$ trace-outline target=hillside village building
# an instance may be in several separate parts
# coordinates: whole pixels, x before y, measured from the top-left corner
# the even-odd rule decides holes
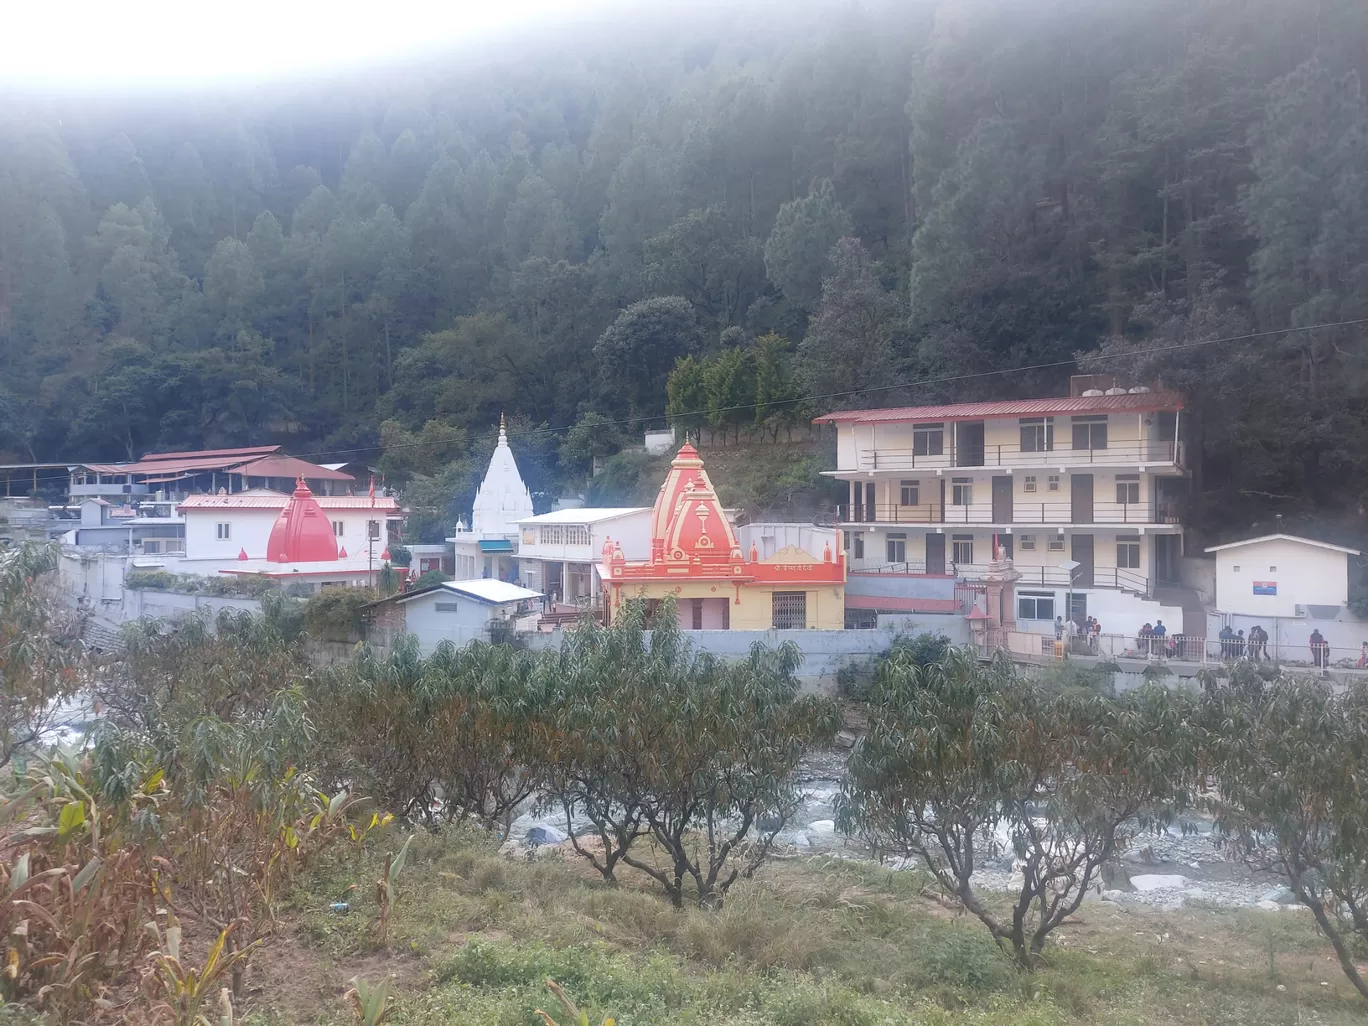
[[[1183,396],[1172,392],[1089,387],[1096,378],[1075,378],[1074,394],[1052,398],[834,412],[817,419],[837,426],[837,467],[826,474],[846,483],[848,500],[836,510],[852,572],[908,578],[900,588],[893,580],[881,582],[889,610],[916,609],[916,600],[929,601],[910,578],[986,581],[995,552],[1012,561],[1018,575],[1012,612],[1023,630],[1047,631],[1058,615],[1081,623],[1090,615],[1127,634],[1158,617],[1182,625],[1183,603],[1161,604],[1165,588],[1178,585],[1182,547],[1181,506],[1187,491],[1188,469],[1180,430]]]
[[[508,442],[505,422],[501,415],[497,444],[474,500],[470,527],[447,539],[454,549],[455,575],[458,579],[490,579],[512,581],[519,577],[517,556],[520,533],[518,522],[535,514],[530,493],[522,479]]]
[[[221,490],[231,493],[263,488],[288,493],[301,477],[316,495],[344,495],[357,485],[357,478],[335,467],[318,465],[281,453],[279,444],[241,448],[144,454],[137,462],[109,464],[90,463],[70,466],[69,495],[73,504],[94,496],[119,504],[154,498],[177,499],[197,493],[217,494]]]
[[[810,543],[825,538],[818,554],[790,542],[763,556],[758,540],[752,539],[746,549],[722,506],[696,449],[686,442],[675,457],[651,513],[648,555],[641,559],[629,559],[625,548],[615,541],[604,542],[599,573],[610,618],[618,616],[627,600],[644,599],[650,606],[673,597],[680,626],[687,630],[842,629],[845,623],[844,592],[847,565],[835,532],[809,527],[795,536]]]

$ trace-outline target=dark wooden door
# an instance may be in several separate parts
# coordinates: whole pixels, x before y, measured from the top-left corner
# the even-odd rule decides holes
[[[1013,522],[1013,478],[1009,476],[993,476],[992,481],[992,523],[999,525],[1009,524]]]
[[[1071,540],[1071,556],[1074,561],[1080,564],[1072,573],[1072,587],[1089,588],[1093,586],[1094,580],[1094,536],[1074,534]]]
[[[1076,525],[1090,524],[1094,522],[1094,476],[1090,474],[1071,474],[1071,522]]]
[[[941,534],[935,534],[927,533],[925,541],[926,547],[925,572],[929,575],[943,575],[945,571],[945,536]]]
[[[983,422],[961,422],[956,425],[956,465],[962,467],[983,466],[985,454],[985,426]]]

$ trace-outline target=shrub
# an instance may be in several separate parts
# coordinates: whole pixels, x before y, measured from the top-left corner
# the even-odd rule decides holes
[[[408,547],[398,543],[390,543],[389,548],[392,566],[407,568],[412,566],[412,555],[411,551]]]
[[[775,837],[796,810],[800,798],[793,774],[807,744],[830,737],[840,724],[833,703],[800,695],[795,672],[802,656],[791,643],[772,651],[756,644],[748,659],[731,664],[694,651],[678,628],[669,602],[657,614],[649,645],[644,638],[645,606],[633,601],[607,629],[589,623],[572,632],[559,654],[541,664],[552,748],[542,766],[545,789],[561,807],[569,826],[578,815],[590,820],[603,847],[601,856],[572,837],[573,848],[611,882],[618,860],[646,874],[662,886],[676,906],[682,905],[688,880],[699,906],[720,906],[737,878],[752,875],[769,853]],[[634,857],[633,845],[647,834],[663,852],[668,868]]]
[[[440,570],[434,569],[426,572],[419,577],[415,582],[413,588],[417,590],[434,586],[441,583],[452,580],[451,576],[446,574]]]
[[[203,576],[192,574],[177,574],[162,570],[130,570],[125,574],[124,587],[134,590],[154,590],[188,594],[201,594],[224,597],[258,598],[268,593],[278,590],[278,583],[273,579],[265,576],[232,574],[228,575]]]
[[[310,636],[318,640],[341,642],[352,642],[360,639],[364,629],[364,608],[376,599],[376,595],[369,589],[342,587],[327,587],[310,596],[305,606],[303,617],[305,628]]]
[[[1356,962],[1368,937],[1368,795],[1362,786],[1362,769],[1368,748],[1368,690],[1361,681],[1339,696],[1320,679],[1283,676],[1269,678],[1244,668],[1234,672],[1228,688],[1206,680],[1203,751],[1219,782],[1211,807],[1219,829],[1231,839],[1233,851],[1251,867],[1283,875],[1296,899],[1311,911],[1321,932],[1330,940],[1344,974],[1363,997],[1368,998],[1368,984]]]
[[[1165,819],[1186,800],[1193,714],[1186,697],[1162,688],[1145,688],[1114,700],[1077,688],[1050,694],[1034,680],[1020,678],[1005,656],[984,667],[972,652],[952,652],[936,663],[918,667],[908,654],[894,654],[881,672],[870,703],[868,733],[855,748],[839,805],[839,818],[848,831],[861,833],[879,849],[919,860],[945,890],[981,921],[1021,968],[1035,968],[1049,934],[1077,910],[1101,867],[1148,821]],[[1014,893],[1010,920],[982,901],[970,879],[1004,834],[1023,880]]]
[[[337,778],[355,781],[387,808],[427,823],[472,821],[483,827],[506,826],[514,809],[531,795],[536,783],[529,767],[539,760],[544,738],[541,693],[531,682],[535,657],[506,647],[475,643],[461,649],[444,643],[430,659],[419,659],[416,638],[401,636],[389,658],[378,659],[366,648],[354,664],[337,667],[320,684],[317,709],[325,740],[324,749]]]

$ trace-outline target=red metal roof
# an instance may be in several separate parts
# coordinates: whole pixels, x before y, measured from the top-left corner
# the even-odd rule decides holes
[[[930,613],[956,613],[960,606],[956,599],[947,599],[853,595],[847,593],[845,597],[845,607],[853,609],[877,610],[891,612]]]
[[[284,455],[275,455],[232,467],[232,472],[252,477],[286,478],[295,479],[302,477],[307,480],[323,480],[355,482],[355,477],[339,471],[331,470],[295,457]]]
[[[154,453],[147,453],[142,456],[140,462],[189,459],[214,458],[228,459],[234,462],[241,462],[249,458],[269,455],[278,451],[282,447],[278,444],[235,448],[193,451]]]
[[[189,496],[178,505],[182,509],[243,509],[280,510],[289,502],[290,496],[282,494],[236,494],[212,495],[206,494]],[[368,495],[349,496],[314,496],[314,500],[323,509],[374,509],[379,512],[396,512],[400,509],[397,500],[388,496],[377,496],[373,504]]]
[[[1021,416],[1044,416],[1060,414],[1119,413],[1138,413],[1181,410],[1184,404],[1183,395],[1170,391],[1094,396],[1074,396],[952,404],[948,405],[837,411],[814,418],[814,423],[875,423],[942,422]]]

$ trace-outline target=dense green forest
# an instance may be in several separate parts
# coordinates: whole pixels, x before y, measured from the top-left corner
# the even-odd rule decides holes
[[[1219,526],[1274,508],[1359,510],[1368,497],[1367,323],[1368,278],[1368,5],[1359,0],[950,0],[942,2],[864,2],[586,30],[406,68],[212,93],[0,96],[0,449],[19,459],[127,458],[148,450],[281,441],[297,454],[380,455],[394,480],[465,488],[505,410],[535,489],[580,482],[591,464],[666,416],[724,439],[779,440],[823,408],[1057,392],[1079,364],[1188,390],[1200,445],[1195,517]]]

